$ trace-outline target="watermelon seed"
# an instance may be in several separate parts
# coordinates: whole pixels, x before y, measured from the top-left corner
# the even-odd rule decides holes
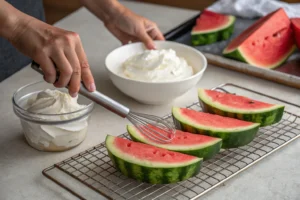
[[[127,147],[131,147],[131,143],[129,143],[128,142]]]
[[[255,46],[255,42],[252,42],[252,45]]]
[[[273,37],[280,37],[280,33],[278,32],[279,33],[275,33],[274,32]]]
[[[187,139],[187,136],[184,136],[184,139]]]
[[[152,153],[155,154],[157,153],[157,150],[156,150]]]
[[[162,157],[165,157],[167,155],[164,153],[163,152]]]
[[[254,104],[254,101],[251,100],[250,102],[249,100],[249,104]]]
[[[265,40],[268,40],[269,37],[267,36],[266,35]]]

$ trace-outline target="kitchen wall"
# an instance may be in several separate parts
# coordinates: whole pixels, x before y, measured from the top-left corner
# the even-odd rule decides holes
[[[74,11],[81,7],[79,0],[43,0],[44,2],[45,11],[46,15],[46,19],[48,23],[52,24],[57,21]],[[136,1],[166,5],[184,8],[194,9],[198,10],[202,10],[217,0],[134,0]],[[284,0],[285,2],[294,3],[300,3],[300,0]]]

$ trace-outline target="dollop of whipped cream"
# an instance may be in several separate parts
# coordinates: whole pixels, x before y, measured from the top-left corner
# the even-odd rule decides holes
[[[88,117],[86,116],[84,117],[72,122],[54,125],[45,125],[24,121],[22,122],[24,131],[27,139],[31,145],[38,149],[54,151],[59,150],[63,150],[77,145],[82,142],[85,137],[87,132],[88,122]],[[62,92],[58,90],[53,90],[47,89],[40,92],[34,97],[28,99],[26,107],[29,112],[37,114],[39,118],[46,120],[64,120],[73,118],[81,115],[81,112],[77,112],[72,114],[66,114],[68,113],[76,111],[85,107],[85,105],[81,105],[77,103],[78,97],[72,98],[69,94]],[[56,116],[39,115],[38,114],[60,114]]]
[[[137,80],[151,82],[162,82],[173,81],[183,79],[193,75],[193,67],[189,66],[187,62],[184,58],[178,57],[173,49],[164,49],[160,50],[146,50],[143,52],[135,55],[127,59],[123,64],[121,72],[123,76],[128,77],[126,78]]]
[[[28,100],[27,105],[27,110],[30,112],[38,114],[61,114],[73,112],[81,109],[85,107],[85,105],[81,105],[77,103],[78,97],[72,98],[69,94],[62,92],[58,90],[53,90],[47,89],[43,91],[42,91],[37,94],[36,98],[32,98]],[[60,115],[61,120],[68,119],[74,117],[74,115]]]

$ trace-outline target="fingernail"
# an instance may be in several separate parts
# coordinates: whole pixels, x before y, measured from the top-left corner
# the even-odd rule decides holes
[[[91,85],[90,83],[89,90],[91,91],[95,91],[96,89],[96,87],[94,83],[92,83]]]
[[[78,93],[72,93],[71,96],[72,97],[74,98],[77,97]]]
[[[156,49],[156,48],[155,44],[150,44],[149,47],[150,45],[150,49]]]

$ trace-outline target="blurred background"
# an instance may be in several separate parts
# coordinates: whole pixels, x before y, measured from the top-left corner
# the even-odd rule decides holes
[[[65,1],[57,0],[44,0],[44,4],[46,19],[47,23],[52,24],[59,20],[78,9],[81,7],[79,0],[63,0]],[[217,0],[171,0],[173,1],[167,0],[134,0],[136,1],[164,5],[177,7],[184,8],[192,9],[201,11],[202,10],[216,1]],[[284,0],[285,2],[292,3],[300,3],[300,0]]]

